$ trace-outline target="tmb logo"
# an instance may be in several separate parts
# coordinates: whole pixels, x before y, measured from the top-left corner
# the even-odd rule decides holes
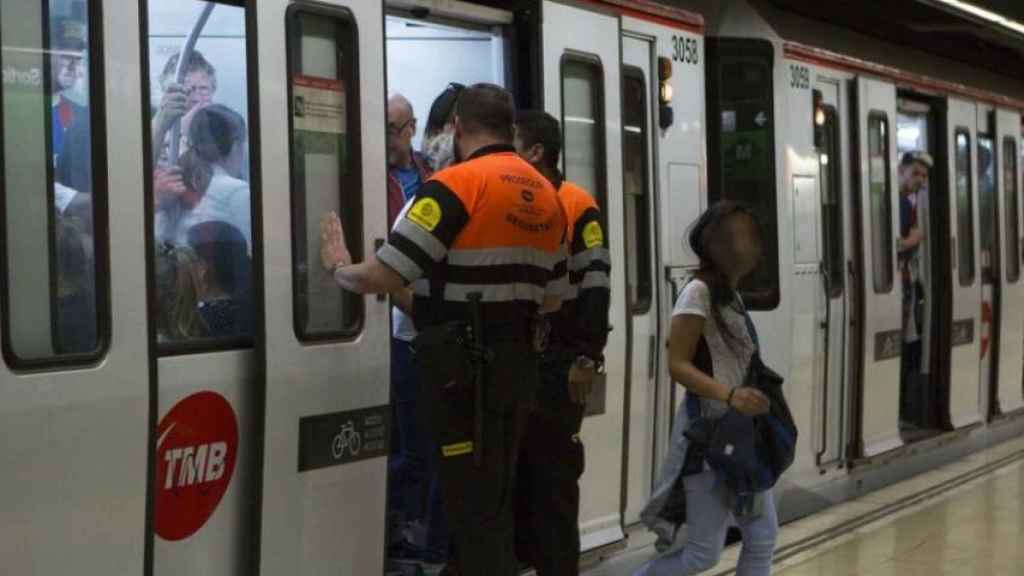
[[[217,393],[204,391],[192,395],[180,401],[164,416],[157,429],[157,455],[155,518],[155,531],[162,539],[173,541],[183,540],[198,531],[214,512],[229,486],[237,460],[238,430],[235,414],[227,400]]]

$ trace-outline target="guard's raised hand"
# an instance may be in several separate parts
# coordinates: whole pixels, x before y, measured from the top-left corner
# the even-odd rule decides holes
[[[351,264],[351,257],[345,241],[344,230],[340,220],[335,212],[331,211],[322,217],[320,223],[320,231],[321,243],[320,252],[322,264],[326,270],[332,271],[340,264]]]

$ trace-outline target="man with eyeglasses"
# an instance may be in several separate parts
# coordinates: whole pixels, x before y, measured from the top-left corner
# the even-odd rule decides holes
[[[418,379],[413,363],[412,342],[417,335],[412,319],[397,307],[392,307],[391,384],[393,415],[396,429],[389,466],[390,538],[389,557],[397,559],[423,559],[426,536],[423,525],[426,518],[424,495],[432,476],[428,471],[425,438],[417,426],[417,409]],[[411,103],[403,95],[395,94],[389,97],[387,108],[388,209],[389,227],[394,225],[407,202],[416,196],[431,174],[425,160],[412,149],[412,140],[416,132],[416,120]]]

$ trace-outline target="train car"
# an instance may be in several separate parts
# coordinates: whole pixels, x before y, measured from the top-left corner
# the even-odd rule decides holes
[[[356,253],[365,257],[385,235],[385,95],[404,91],[422,113],[447,82],[490,81],[510,87],[521,107],[545,108],[565,124],[565,174],[594,192],[605,214],[615,268],[607,378],[592,397],[583,433],[588,449],[580,518],[586,550],[621,543],[647,495],[667,434],[672,392],[662,367],[663,311],[672,301],[657,278],[666,265],[690,262],[675,240],[679,218],[694,219],[702,208],[705,141],[701,19],[694,14],[648,2],[468,2],[425,0],[244,3],[155,0],[116,4],[94,0],[5,1],[2,25],[4,250],[2,421],[6,495],[3,499],[6,565],[14,572],[44,574],[68,571],[176,574],[382,572],[385,566],[386,458],[389,451],[388,302],[340,292],[318,265],[317,221],[327,209],[340,212]],[[223,220],[188,221],[197,211]]]
[[[639,542],[638,519],[665,453],[682,391],[669,377],[666,359],[669,318],[675,297],[699,263],[684,241],[689,225],[712,203],[726,197],[753,205],[764,227],[766,260],[742,290],[763,338],[765,359],[781,373],[801,434],[796,464],[780,484],[780,516],[792,520],[1024,431],[1024,306],[1020,186],[1022,82],[800,16],[769,0],[444,0],[198,1],[5,0],[0,6],[0,218],[5,246],[0,252],[0,536],[0,556],[11,573],[280,574],[383,574],[387,568],[387,459],[393,425],[389,385],[389,302],[340,291],[319,265],[318,219],[330,209],[340,213],[356,258],[367,257],[386,236],[386,97],[402,92],[422,120],[434,97],[450,83],[492,82],[509,88],[520,107],[545,109],[563,122],[565,175],[594,193],[603,211],[613,264],[607,372],[589,401],[582,437],[587,449],[580,518],[583,549],[598,558]],[[934,160],[918,217],[927,238],[912,287],[920,292],[921,368],[905,370],[900,165],[904,153],[928,153]]]
[[[1020,409],[1024,387],[1018,272],[1020,265],[1020,147],[1022,82],[916,48],[892,43],[795,12],[794,3],[766,1],[683,2],[706,18],[708,203],[727,197],[755,206],[766,232],[765,263],[742,290],[764,340],[764,355],[786,378],[785,389],[801,434],[796,463],[779,485],[780,515],[784,522],[961,456],[974,449],[1021,433]],[[911,278],[897,242],[907,234],[900,166],[906,155],[925,153],[933,161],[925,188],[914,198],[924,237]],[[910,333],[916,333],[922,350],[919,367],[908,369]],[[905,318],[904,298],[916,289],[917,320]]]

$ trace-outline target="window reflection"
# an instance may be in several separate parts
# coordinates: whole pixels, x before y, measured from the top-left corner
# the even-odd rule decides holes
[[[37,361],[64,355],[90,355],[99,351],[101,332],[99,309],[102,292],[97,287],[97,260],[105,256],[97,252],[94,209],[93,157],[95,146],[91,122],[96,111],[90,95],[90,3],[85,0],[49,0],[42,2],[0,2],[0,30],[3,66],[2,101],[4,168],[2,187],[4,191],[7,273],[5,353],[15,356],[8,361]]]

